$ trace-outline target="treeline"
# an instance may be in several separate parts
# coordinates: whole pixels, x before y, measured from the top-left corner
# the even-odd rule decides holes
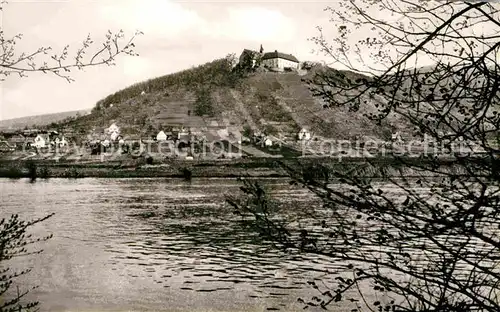
[[[235,59],[234,54],[229,56],[189,69],[180,72],[151,79],[133,85],[108,96],[97,103],[92,111],[98,111],[104,108],[108,108],[112,103],[119,103],[140,95],[142,91],[149,92],[161,91],[171,87],[183,87],[193,91],[198,91],[201,87],[205,90],[210,90],[214,87],[232,87],[236,86],[238,80],[241,76],[241,72],[237,70],[233,70],[233,66]]]

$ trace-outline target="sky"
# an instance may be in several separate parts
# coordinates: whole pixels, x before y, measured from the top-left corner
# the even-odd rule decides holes
[[[316,27],[328,25],[329,15],[322,9],[333,3],[324,1],[317,2],[217,1],[122,0],[45,0],[33,1],[11,0],[3,7],[2,27],[7,37],[22,32],[23,38],[16,48],[20,51],[30,51],[42,46],[51,46],[56,52],[68,44],[75,49],[90,33],[95,42],[102,41],[107,30],[117,31],[122,28],[129,37],[138,29],[145,34],[135,40],[137,57],[124,56],[117,58],[117,65],[92,68],[71,74],[75,82],[69,83],[61,78],[45,74],[30,74],[28,78],[8,77],[0,86],[0,120],[42,114],[91,108],[99,100],[112,93],[137,82],[189,68],[234,53],[238,56],[244,48],[259,49],[261,43],[266,51],[277,50],[295,55],[300,60],[322,61],[325,57],[311,51],[316,47],[307,39],[318,34]]]
[[[245,48],[258,50],[261,44],[265,51],[278,51],[293,54],[301,61],[325,61],[329,64],[334,60],[312,51],[318,48],[310,39],[319,34],[317,27],[322,27],[329,39],[335,28],[330,21],[331,15],[323,10],[328,6],[341,11],[341,0],[327,1],[269,1],[259,0],[249,1],[143,0],[9,0],[1,12],[0,26],[6,38],[22,33],[24,38],[15,46],[18,52],[31,52],[42,46],[51,46],[54,51],[61,51],[65,45],[70,45],[70,54],[75,51],[90,34],[96,45],[103,41],[108,30],[116,32],[122,29],[127,36],[132,36],[138,29],[145,34],[135,40],[137,56],[118,56],[115,67],[101,66],[73,72],[71,76],[76,82],[69,83],[63,79],[50,74],[32,73],[26,78],[10,76],[0,84],[0,120],[35,115],[92,108],[97,101],[132,84],[206,63],[234,52],[238,57]],[[367,12],[372,16],[389,21],[398,22],[397,17],[392,17],[375,5]],[[370,35],[370,29],[350,30],[349,40],[358,41]],[[428,65],[423,58],[418,58],[419,67]],[[487,33],[486,29],[477,29],[470,30],[476,33]]]

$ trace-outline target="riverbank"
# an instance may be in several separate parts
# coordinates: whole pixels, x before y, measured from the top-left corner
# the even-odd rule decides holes
[[[246,161],[242,160],[212,161],[192,161],[174,160],[167,163],[149,164],[142,159],[135,160],[102,162],[98,161],[77,162],[67,161],[62,162],[41,160],[13,161],[0,161],[0,177],[7,178],[29,178],[35,176],[39,178],[83,178],[87,177],[96,178],[157,178],[161,177],[180,178],[205,177],[237,177],[241,176],[258,177],[282,177],[286,175],[273,160]]]
[[[275,178],[288,176],[287,171],[283,168],[283,164],[301,170],[306,174],[319,174],[321,179],[323,168],[328,168],[342,174],[370,178],[380,178],[392,176],[420,176],[422,172],[387,157],[374,159],[356,158],[346,158],[341,161],[329,158],[300,158],[292,159],[258,158],[231,160],[215,160],[211,161],[191,160],[172,160],[167,162],[150,164],[147,160],[139,158],[134,160],[101,162],[97,160],[84,162],[74,161],[34,160],[0,160],[0,178],[83,178],[87,177],[96,178],[183,178],[188,179],[198,177],[230,178],[241,177]],[[455,165],[452,160],[440,160],[439,164],[448,172],[460,175],[460,166]],[[429,162],[428,160],[412,159],[407,161],[424,165]]]

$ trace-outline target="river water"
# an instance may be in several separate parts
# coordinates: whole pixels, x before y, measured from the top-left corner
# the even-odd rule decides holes
[[[39,286],[30,293],[30,299],[41,301],[41,311],[238,311],[300,310],[304,306],[296,302],[298,297],[309,299],[317,293],[306,283],[340,267],[327,259],[285,254],[260,241],[257,235],[237,222],[237,217],[224,202],[226,194],[238,194],[241,184],[233,179],[195,179],[191,182],[175,179],[81,179],[77,180],[55,179],[33,183],[23,180],[0,179],[0,218],[15,213],[30,219],[52,213],[57,214],[36,228],[36,234],[43,235],[52,233],[55,237],[39,245],[45,250],[42,254],[18,260],[19,267],[30,265],[34,270],[21,280],[21,287]],[[291,187],[285,179],[265,179],[265,183],[274,195],[291,210],[299,210],[312,204],[312,199],[305,189]]]

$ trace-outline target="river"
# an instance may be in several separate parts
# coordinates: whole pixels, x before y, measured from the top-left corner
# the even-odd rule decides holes
[[[176,179],[54,179],[32,183],[25,180],[0,179],[1,218],[15,212],[28,219],[54,213],[52,218],[37,226],[35,234],[44,235],[52,233],[55,237],[39,245],[45,250],[42,254],[21,259],[16,263],[21,267],[29,265],[34,269],[20,281],[23,287],[39,286],[30,293],[30,298],[41,302],[41,311],[237,311],[301,310],[303,306],[296,301],[298,297],[308,299],[317,294],[306,282],[320,277],[339,267],[324,258],[285,254],[261,242],[256,234],[243,227],[224,200],[226,194],[238,194],[241,184],[233,179],[206,179],[187,181]],[[286,179],[266,179],[265,183],[280,202],[285,203],[292,211],[311,205],[312,197],[303,189],[290,186]]]

